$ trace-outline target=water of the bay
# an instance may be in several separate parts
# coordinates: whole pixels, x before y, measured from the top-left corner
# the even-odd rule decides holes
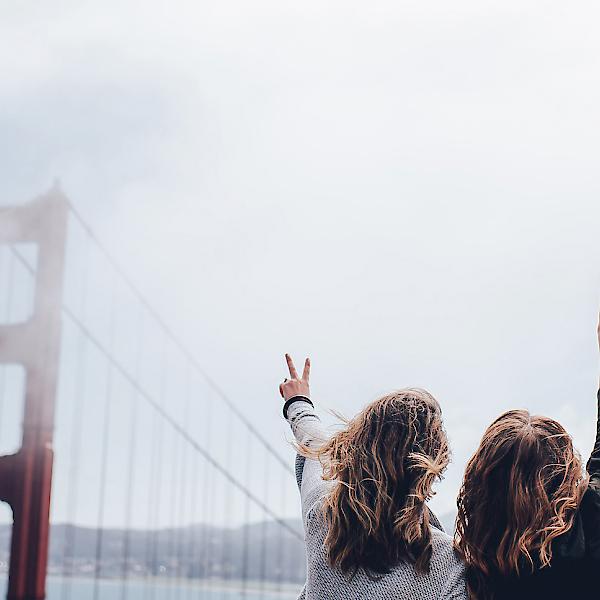
[[[223,587],[209,587],[200,583],[187,584],[173,581],[169,582],[155,581],[151,582],[137,581],[128,581],[124,587],[122,581],[101,580],[96,583],[92,579],[76,578],[57,578],[50,576],[47,582],[47,600],[290,600],[298,597],[298,592],[294,585],[284,590],[276,590],[262,589],[249,586],[246,590],[236,589],[227,589]],[[0,598],[4,598],[6,594],[6,577],[1,577],[0,582]]]

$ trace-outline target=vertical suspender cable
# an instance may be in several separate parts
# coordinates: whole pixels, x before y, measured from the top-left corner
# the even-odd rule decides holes
[[[191,478],[191,484],[189,489],[190,499],[190,528],[186,546],[188,566],[186,594],[185,596],[186,600],[190,600],[194,591],[200,589],[196,585],[196,581],[199,558],[197,554],[197,543],[196,545],[197,534],[196,530],[197,524],[196,516],[197,514],[196,491],[198,480],[198,466],[200,458],[196,454],[192,455]]]
[[[198,466],[200,458],[197,454],[193,454],[192,461],[191,478],[189,490],[190,514],[190,529],[186,547],[188,550],[188,586],[186,592],[186,599],[189,600],[192,593],[192,588],[189,581],[191,576],[196,576],[199,565],[199,557],[197,554],[197,539],[198,535],[197,530],[198,499],[197,490],[199,482]],[[186,396],[191,400],[191,366],[188,361],[186,375]],[[186,400],[186,406],[189,410],[189,404]],[[205,498],[206,490],[204,490],[205,494],[201,497]]]
[[[149,579],[153,575],[152,556],[153,523],[154,511],[154,506],[156,502],[155,489],[157,450],[157,445],[156,440],[158,433],[159,414],[155,413],[152,422],[152,433],[150,446],[150,450],[148,480],[148,488],[147,495],[148,501],[147,522],[145,536],[145,563],[146,567],[144,575],[145,585],[145,593],[154,585]]]
[[[151,517],[151,522],[150,561],[151,574],[154,580],[160,573],[159,557],[160,533],[159,523],[160,513],[160,497],[162,493],[161,485],[162,475],[162,453],[164,430],[164,421],[158,416],[155,430],[156,438],[155,466],[154,487],[152,491],[153,499],[153,511]],[[149,588],[150,596],[153,600],[156,596],[156,581],[153,580]]]
[[[176,578],[174,576],[177,572],[173,567],[177,568],[175,561],[178,554],[176,549],[177,535],[177,516],[178,512],[177,497],[180,470],[177,468],[179,461],[179,455],[181,447],[183,441],[181,437],[173,434],[173,440],[171,444],[172,450],[172,462],[169,469],[171,475],[170,480],[170,496],[169,500],[170,510],[170,523],[167,533],[168,537],[166,547],[166,553],[168,560],[167,566],[168,566],[167,574],[169,583],[167,590],[166,599],[171,600],[173,588]]]
[[[159,575],[160,539],[161,535],[160,525],[162,488],[164,429],[165,419],[159,416],[158,419],[158,436],[156,448],[157,464],[156,469],[154,514],[153,523],[152,548],[152,563],[155,575]],[[163,358],[161,366],[161,375],[159,401],[164,410],[167,379],[167,359],[168,357],[166,339],[163,338]],[[152,585],[150,589],[152,599],[156,598],[156,586]]]
[[[260,590],[261,595],[264,595],[266,576],[266,560],[268,528],[268,516],[264,512],[261,527],[261,538],[259,574]],[[264,477],[263,487],[264,495],[264,499],[265,505],[268,501],[269,495],[269,464],[268,455],[265,453],[265,460],[263,477]]]
[[[230,575],[228,567],[231,552],[230,543],[231,532],[229,526],[231,522],[231,507],[232,495],[227,493],[224,489],[224,522],[221,531],[221,555],[220,559],[221,575],[224,584],[222,595],[225,600],[227,600],[229,593],[227,584],[230,579]],[[225,434],[226,442],[226,446],[225,469],[231,473],[231,461],[233,437],[232,414],[228,413],[226,430]],[[224,480],[224,487],[226,483]]]
[[[197,507],[194,503],[196,495],[195,489],[199,480],[198,475],[198,471],[199,457],[192,452],[190,460],[190,473],[189,471],[190,484],[188,488],[189,500],[189,527],[187,531],[186,541],[184,546],[186,559],[186,576],[185,599],[189,600],[196,591],[199,597],[200,589],[198,585],[197,574],[199,559],[197,553],[196,535],[197,519]]]
[[[211,580],[212,576],[212,562],[213,558],[211,550],[212,534],[212,528],[214,521],[216,483],[215,470],[205,462],[205,479],[203,489],[208,491],[206,502],[206,518],[203,524],[204,537],[203,544],[203,560],[204,564],[203,597],[210,598],[212,584]],[[212,399],[207,408],[205,433],[206,447],[210,448],[211,444],[213,411],[212,410]]]
[[[103,545],[103,525],[105,508],[104,504],[105,500],[106,484],[108,465],[108,460],[111,412],[113,385],[113,367],[111,362],[107,360],[107,377],[104,407],[102,442],[102,454],[100,472],[100,486],[95,557],[95,566],[93,596],[93,600],[98,600],[100,592],[99,581],[101,574],[101,569]],[[111,297],[109,307],[109,347],[111,354],[114,348],[115,322],[115,282],[113,277],[111,289]]]
[[[188,577],[192,575],[196,578],[199,573],[200,565],[200,555],[197,550],[198,546],[197,541],[199,533],[199,524],[197,520],[198,509],[197,492],[198,484],[200,479],[198,465],[199,467],[200,457],[194,453],[190,492],[190,515],[191,527],[188,541],[189,553],[189,566],[190,570]],[[192,593],[192,587],[188,584],[186,599],[189,600]],[[208,467],[204,462],[204,470]],[[202,498],[206,498],[206,491]],[[204,509],[206,503],[203,501]]]
[[[127,488],[126,499],[125,528],[123,544],[121,600],[127,600],[129,588],[128,584],[131,543],[131,527],[134,485],[136,471],[135,466],[137,445],[139,410],[139,395],[136,389],[132,387],[131,394],[131,419],[129,435],[129,455],[127,471]],[[134,375],[136,380],[140,378],[144,314],[139,310],[135,337],[136,343],[134,362]]]
[[[277,547],[277,576],[276,581],[277,585],[276,588],[278,592],[281,592],[286,566],[285,555],[286,546],[284,538],[285,531],[283,527],[279,526],[278,528]],[[286,501],[287,483],[286,479],[282,477],[281,480],[282,483],[281,488],[281,517],[283,520],[283,516],[285,513]]]
[[[244,510],[243,531],[242,566],[242,588],[241,593],[242,597],[247,597],[247,585],[249,574],[249,531],[250,509],[250,498],[246,494]],[[252,443],[250,434],[247,441],[246,458],[246,486],[248,489],[251,478],[251,467],[252,463],[251,458]]]
[[[66,564],[66,560],[69,553],[73,562],[75,550],[76,520],[79,485],[79,461],[81,454],[83,431],[83,417],[87,400],[87,388],[86,383],[88,338],[80,331],[77,337],[77,347],[76,362],[74,370],[75,380],[75,394],[73,400],[73,417],[71,429],[71,449],[68,484],[65,541],[63,556],[63,564]],[[82,286],[79,304],[79,314],[83,320],[87,312],[87,300],[89,284],[89,273],[90,241],[86,235],[82,274]],[[62,591],[62,600],[70,600],[72,589],[72,581],[71,577],[63,580]]]
[[[178,508],[179,524],[177,531],[176,547],[177,551],[176,557],[177,563],[177,579],[178,583],[175,596],[176,600],[180,600],[184,574],[183,561],[190,558],[187,554],[185,546],[187,539],[186,533],[189,531],[190,523],[186,521],[185,515],[186,511],[185,501],[190,482],[188,471],[188,444],[185,444],[181,437],[182,449],[181,467],[180,476],[181,487],[179,490],[179,504]],[[190,387],[190,368],[189,361],[186,361],[184,385],[184,406],[183,417],[185,423],[189,423],[190,402],[191,398]]]

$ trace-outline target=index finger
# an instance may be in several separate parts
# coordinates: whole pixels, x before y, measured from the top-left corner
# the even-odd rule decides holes
[[[285,357],[286,359],[290,375],[290,377],[294,379],[298,379],[298,375],[295,368],[293,361],[290,355],[286,353]]]

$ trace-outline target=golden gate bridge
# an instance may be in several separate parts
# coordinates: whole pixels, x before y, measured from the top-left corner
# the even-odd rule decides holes
[[[265,597],[299,586],[304,570],[301,526],[288,516],[295,480],[290,457],[283,458],[250,419],[209,375],[62,192],[57,187],[29,204],[0,207],[0,433],[11,440],[0,440],[0,498],[12,508],[12,528],[8,564],[7,599],[40,600],[46,597],[47,573],[52,574],[54,600],[81,599],[76,582],[83,577],[92,599],[178,598]],[[102,583],[111,580],[110,594]],[[19,420],[22,424],[22,437],[18,440]]]

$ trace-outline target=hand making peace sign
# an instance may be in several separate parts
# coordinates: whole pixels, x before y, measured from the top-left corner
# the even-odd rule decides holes
[[[310,370],[310,359],[306,357],[303,373],[301,378],[299,378],[291,356],[287,354],[285,355],[290,375],[290,379],[284,379],[283,383],[280,384],[279,389],[281,395],[286,401],[291,398],[297,396],[302,396],[310,398],[309,380]]]

